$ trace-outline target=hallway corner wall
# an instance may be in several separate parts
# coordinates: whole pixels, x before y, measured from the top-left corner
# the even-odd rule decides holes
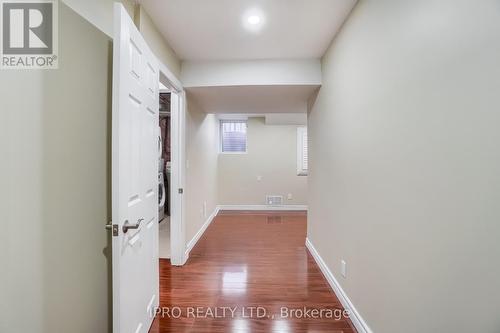
[[[185,194],[186,206],[186,245],[190,242],[202,227],[209,217],[215,210],[218,204],[217,187],[217,177],[218,163],[217,159],[218,141],[218,122],[215,114],[208,114],[202,111],[193,99],[187,94],[187,101],[186,124],[186,190]],[[206,202],[206,217],[204,214],[204,205]]]
[[[134,22],[140,32],[157,58],[179,79],[181,70],[181,64],[180,60],[173,49],[161,34],[149,15],[141,5],[132,0],[90,0],[60,0],[111,38],[113,38],[113,6],[115,2],[121,3]]]
[[[161,63],[168,67],[168,68],[179,80],[181,72],[181,62],[175,52],[162,35],[153,21],[142,5],[136,5],[135,10],[134,21],[137,27],[153,52]]]
[[[500,245],[498,238],[500,231],[500,148],[500,111],[500,2],[495,0],[476,1],[466,0],[380,1],[360,0],[339,34],[322,59],[323,85],[308,116],[309,144],[309,188],[308,237],[366,322],[374,332],[392,333],[443,332],[476,332],[493,333],[500,331],[500,265]],[[341,259],[347,262],[346,279],[341,276]]]

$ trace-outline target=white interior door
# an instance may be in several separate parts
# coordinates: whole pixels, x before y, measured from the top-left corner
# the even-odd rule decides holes
[[[112,209],[113,235],[112,239],[113,333],[131,333],[148,332],[153,319],[150,313],[159,302],[158,234],[158,163],[157,146],[159,107],[158,97],[159,67],[157,61],[121,4],[114,4],[113,88],[112,139]]]

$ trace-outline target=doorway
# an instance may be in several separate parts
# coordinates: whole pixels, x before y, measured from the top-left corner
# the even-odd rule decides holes
[[[171,161],[171,144],[170,140],[171,134],[171,94],[167,87],[160,82],[159,97],[159,141],[158,145],[159,151],[159,163],[158,186],[158,211],[159,233],[159,258],[164,259],[170,259],[170,207]]]
[[[159,258],[169,258],[172,265],[182,265],[186,262],[185,250],[183,193],[184,189],[184,171],[185,145],[184,141],[185,129],[185,95],[181,85],[167,67],[160,63],[159,98],[159,140],[161,140],[161,154],[159,154],[159,219]],[[163,207],[161,207],[160,189],[162,179],[165,187]]]

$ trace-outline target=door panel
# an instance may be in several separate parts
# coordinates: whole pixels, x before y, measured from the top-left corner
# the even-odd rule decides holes
[[[121,4],[115,4],[115,24],[113,58],[112,182],[112,223],[118,225],[118,235],[114,235],[112,243],[113,261],[113,332],[147,332],[153,319],[151,313],[159,300],[158,241],[158,169],[157,144],[159,108],[158,95],[159,70],[157,61]],[[136,229],[123,230],[123,225],[137,225]]]

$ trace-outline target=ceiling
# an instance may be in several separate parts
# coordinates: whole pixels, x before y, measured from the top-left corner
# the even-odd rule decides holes
[[[288,59],[320,58],[357,0],[138,0],[150,15],[164,37],[182,60]],[[244,25],[248,16],[255,14],[261,18],[257,31],[247,29]]]
[[[307,112],[307,100],[319,86],[307,85],[290,85],[286,86],[224,86],[204,87],[186,88],[189,95],[193,97],[196,101],[203,109],[207,113],[259,114],[276,113],[303,113]]]

